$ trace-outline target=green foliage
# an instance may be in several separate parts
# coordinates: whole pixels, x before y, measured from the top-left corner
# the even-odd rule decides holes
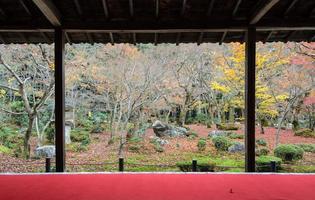
[[[269,149],[264,147],[262,148],[256,149],[255,153],[257,157],[258,156],[263,156],[268,155],[269,151]]]
[[[28,126],[28,116],[25,114],[21,115],[15,115],[15,116],[11,118],[14,124],[16,124],[16,125],[25,127]],[[24,110],[25,110],[23,101],[21,101],[17,100],[19,101],[14,101],[10,102],[10,106],[12,111],[17,112],[24,112]]]
[[[206,139],[202,138],[198,140],[197,146],[199,151],[204,151],[206,148]]]
[[[53,126],[49,126],[46,130],[46,138],[49,144],[53,144],[55,139],[55,128]]]
[[[263,146],[267,146],[267,143],[265,139],[257,139],[256,142],[257,145]]]
[[[203,113],[198,113],[195,118],[195,121],[202,124],[206,125],[209,120],[207,115]]]
[[[260,156],[256,159],[256,163],[257,171],[260,172],[270,172],[271,170],[271,164],[270,166],[271,161],[275,161],[276,163],[276,170],[277,170],[281,169],[281,165],[282,161],[281,158],[276,157],[272,156]]]
[[[78,128],[71,130],[71,132],[70,137],[72,142],[78,142],[82,144],[82,145],[86,145],[90,144],[91,140],[90,141],[90,136],[89,132],[83,129]]]
[[[0,153],[7,154],[11,154],[11,149],[10,149],[7,147],[6,146],[0,145]]]
[[[212,123],[213,122],[209,121],[206,123],[207,127],[207,128],[211,128],[212,127]]]
[[[295,145],[300,147],[306,152],[308,152],[315,153],[315,144],[305,144],[301,143],[303,144],[295,144]]]
[[[304,150],[300,147],[295,145],[289,144],[281,144],[283,145],[279,145],[274,151],[274,155],[280,158],[284,161],[292,161],[302,159],[303,157]]]
[[[215,166],[214,162],[213,162],[208,159],[198,159],[197,162],[197,171],[200,172],[214,172]],[[182,161],[184,162],[180,162],[176,163],[176,166],[181,170],[179,171],[186,172],[191,172],[192,170],[192,161]]]
[[[212,158],[209,160],[216,164],[216,171],[224,171],[237,172],[241,171],[244,167],[245,163],[244,159],[240,159],[237,157],[219,157],[215,158]],[[227,168],[223,166],[233,167],[231,168]]]
[[[310,129],[306,128],[302,129],[296,130],[294,134],[295,134],[295,136],[310,137],[315,138],[315,132]]]
[[[17,130],[16,129],[5,125],[0,128],[0,145],[12,150],[11,152],[17,157],[20,157],[22,154],[22,150],[24,138],[23,135],[19,134]]]
[[[227,136],[231,139],[244,139],[245,135],[244,137],[244,134],[242,134],[232,133]]]
[[[217,124],[217,128],[220,130],[238,130],[238,126],[234,125],[236,124],[230,123],[220,123],[222,124]]]
[[[213,136],[212,141],[216,149],[220,151],[227,151],[228,149],[232,144],[228,137],[222,136],[216,136],[218,137],[214,137]]]
[[[296,173],[315,173],[315,166],[313,165],[305,166],[307,165],[296,165],[298,166],[294,166],[290,167],[290,171]]]
[[[190,137],[191,136],[195,137],[194,138],[199,136],[197,132],[190,130],[189,130],[186,135],[186,136]]]
[[[154,146],[155,151],[161,153],[165,151],[165,150],[160,144],[156,143]]]
[[[69,150],[75,152],[83,152],[88,150],[88,146],[81,143],[79,143],[75,142],[77,143],[72,143],[68,145]]]

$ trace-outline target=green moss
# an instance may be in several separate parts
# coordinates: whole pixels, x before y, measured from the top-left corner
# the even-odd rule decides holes
[[[220,130],[238,130],[238,126],[234,125],[236,124],[230,123],[220,123],[222,124],[217,124],[217,128]]]
[[[290,172],[299,173],[315,173],[315,166],[313,165],[308,166],[302,165],[304,166],[292,166],[290,170],[292,171]]]
[[[211,160],[203,159],[198,159],[197,162],[197,171],[200,172],[213,172],[215,167],[215,165]],[[176,166],[181,170],[179,171],[187,172],[191,172],[192,170],[192,161],[182,161],[184,162],[180,162],[176,163]]]
[[[231,133],[228,137],[231,139],[244,139],[245,135],[244,137],[244,134]]]
[[[256,167],[258,172],[270,172],[271,170],[271,161],[275,161],[276,163],[276,170],[277,170],[281,169],[281,165],[282,161],[281,158],[276,157],[272,156],[261,156],[257,158],[256,159]]]
[[[314,131],[310,129],[304,128],[305,129],[300,129],[296,131],[295,132],[295,136],[310,137],[315,138],[315,133]]]
[[[203,138],[202,138],[198,140],[197,146],[199,151],[204,151],[206,148],[206,140]]]

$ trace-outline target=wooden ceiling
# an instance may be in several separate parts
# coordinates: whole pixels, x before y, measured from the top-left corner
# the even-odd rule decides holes
[[[248,26],[255,26],[257,30],[257,41],[267,42],[280,41],[284,42],[293,41],[315,41],[315,0],[0,0],[0,43],[52,43],[54,39],[54,31],[56,27],[65,29],[67,42],[72,43],[152,43],[156,44],[161,43],[204,43],[243,42],[245,38],[245,32]]]

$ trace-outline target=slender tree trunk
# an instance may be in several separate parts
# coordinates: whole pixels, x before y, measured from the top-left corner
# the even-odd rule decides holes
[[[33,115],[29,115],[29,118],[28,127],[25,134],[24,139],[24,152],[23,152],[26,159],[29,159],[30,157],[30,146],[29,141],[32,133],[33,125],[35,118],[35,116]]]

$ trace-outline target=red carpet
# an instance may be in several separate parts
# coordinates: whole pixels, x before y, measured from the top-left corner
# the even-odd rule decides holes
[[[58,174],[52,175],[44,174],[42,175],[0,175],[0,199],[3,200],[227,200],[231,199],[236,200],[315,200],[315,175],[280,175],[236,174]]]

